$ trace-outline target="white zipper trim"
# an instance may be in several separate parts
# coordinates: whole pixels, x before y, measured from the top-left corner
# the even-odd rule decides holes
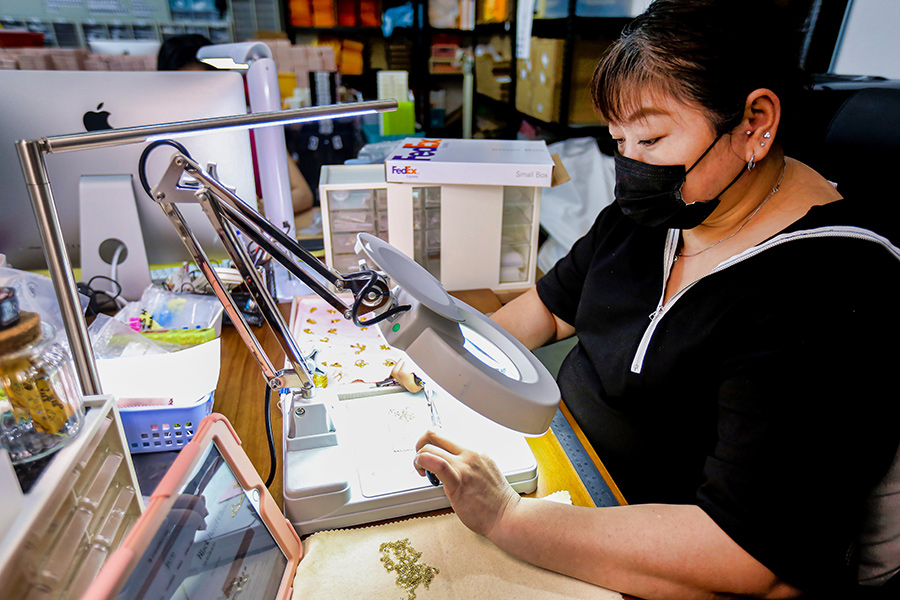
[[[732,257],[719,264],[709,273],[687,285],[671,298],[668,302],[664,302],[666,284],[675,258],[680,230],[670,230],[667,238],[664,261],[663,291],[656,309],[650,316],[650,322],[642,337],[631,366],[631,372],[640,375],[653,334],[662,318],[682,295],[695,284],[706,277],[749,259],[764,251],[787,242],[809,238],[840,237],[866,240],[878,243],[890,252],[900,261],[900,248],[894,245],[886,238],[866,229],[849,226],[832,226],[782,234]]]

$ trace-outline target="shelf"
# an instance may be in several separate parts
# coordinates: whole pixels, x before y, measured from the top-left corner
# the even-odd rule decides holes
[[[375,26],[346,26],[324,27],[296,27],[292,26],[288,28],[288,33],[294,35],[298,34],[331,35],[339,36],[346,35],[371,36],[383,36],[383,31],[381,27]],[[412,28],[395,28],[395,31],[407,29],[412,31]]]
[[[571,22],[569,18],[547,19],[534,19],[532,27],[532,37],[565,38],[569,33],[571,26],[571,33],[578,37],[587,37],[596,38],[601,36],[614,38],[618,37],[622,30],[632,19],[615,17],[572,17]]]

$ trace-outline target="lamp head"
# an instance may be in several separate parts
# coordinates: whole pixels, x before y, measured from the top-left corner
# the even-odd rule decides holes
[[[265,44],[261,42],[242,42],[238,43],[209,45],[200,48],[197,53],[197,59],[219,69],[233,69],[244,70],[248,69],[251,63],[257,60],[265,58],[272,58],[271,49]]]
[[[504,426],[526,434],[539,435],[548,429],[560,402],[560,393],[554,378],[529,350],[498,325],[467,304],[450,296],[431,274],[400,251],[371,234],[358,234],[357,252],[363,252],[398,285],[393,291],[396,305],[410,305],[409,309],[377,323],[388,343],[405,352],[432,381],[451,395],[480,414]]]

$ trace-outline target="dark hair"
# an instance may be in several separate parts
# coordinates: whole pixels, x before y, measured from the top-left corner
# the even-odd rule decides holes
[[[717,134],[722,134],[737,126],[741,121],[747,96],[755,89],[768,88],[777,94],[784,107],[802,87],[803,81],[799,66],[799,33],[776,4],[767,0],[655,0],[646,11],[627,25],[620,37],[604,54],[594,72],[591,89],[594,106],[603,117],[611,121],[621,120],[640,106],[642,92],[666,95],[704,110]]]
[[[177,71],[189,65],[207,66],[196,59],[196,54],[199,49],[212,43],[208,38],[199,34],[184,34],[171,37],[164,41],[159,50],[157,64],[157,71]]]

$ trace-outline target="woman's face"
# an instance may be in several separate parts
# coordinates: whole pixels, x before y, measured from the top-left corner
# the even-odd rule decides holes
[[[716,134],[708,118],[700,109],[660,94],[646,93],[637,109],[622,121],[609,124],[610,135],[617,143],[619,153],[628,158],[653,165],[684,165],[687,169],[691,168],[715,140]],[[731,135],[727,134],[716,142],[714,146],[690,172],[681,191],[686,203],[713,198],[723,190],[744,165],[742,158],[731,150]]]

